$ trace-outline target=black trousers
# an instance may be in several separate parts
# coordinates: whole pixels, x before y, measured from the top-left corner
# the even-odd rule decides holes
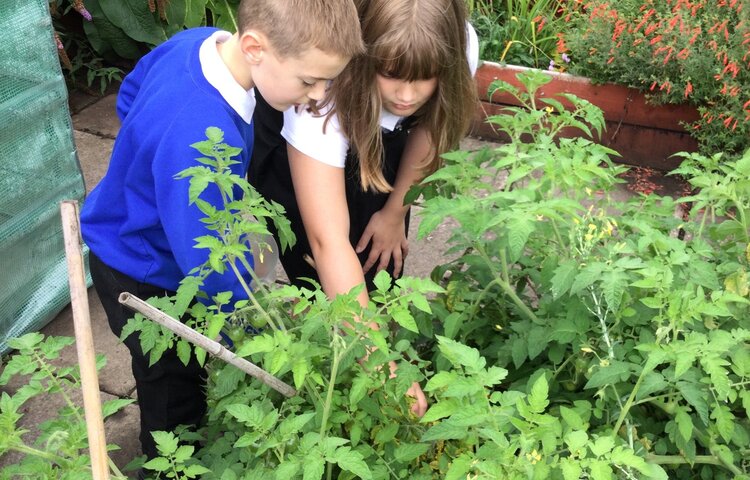
[[[132,371],[136,384],[141,426],[140,439],[143,453],[150,459],[158,456],[155,443],[151,435],[152,431],[172,431],[179,425],[199,425],[206,412],[206,397],[205,393],[206,373],[193,356],[186,367],[179,359],[174,350],[167,350],[158,362],[149,367],[149,357],[143,354],[137,333],[129,336],[124,342],[130,352],[132,359]],[[103,263],[94,253],[90,252],[89,263],[94,286],[106,313],[111,330],[119,337],[124,326],[134,313],[119,303],[118,298],[121,292],[127,291],[145,300],[150,297],[171,295],[175,293],[149,284],[140,283]]]

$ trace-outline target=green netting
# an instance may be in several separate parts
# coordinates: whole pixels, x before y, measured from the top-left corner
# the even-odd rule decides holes
[[[0,231],[0,350],[7,351],[7,339],[42,327],[70,302],[59,209],[60,200],[71,198],[81,201],[85,193],[82,175],[75,150],[66,89],[57,55],[47,0],[1,0],[0,5],[0,30],[3,40],[0,44]]]

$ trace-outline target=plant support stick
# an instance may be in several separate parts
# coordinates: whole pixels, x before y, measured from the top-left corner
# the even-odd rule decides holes
[[[202,348],[211,354],[236,367],[267,385],[287,397],[291,397],[297,394],[295,389],[254,364],[226,349],[219,343],[207,337],[168,315],[139,298],[127,292],[122,292],[119,297],[119,302],[138,313],[168,329],[187,341]]]
[[[61,211],[63,232],[68,271],[77,352],[83,395],[84,407],[92,469],[93,480],[109,480],[108,460],[99,388],[90,318],[84,265],[81,247],[80,225],[77,202],[66,200],[61,203]]]

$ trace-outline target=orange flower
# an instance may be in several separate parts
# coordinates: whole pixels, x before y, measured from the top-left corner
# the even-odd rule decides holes
[[[688,81],[685,89],[684,96],[686,98],[692,93],[693,89],[693,87],[690,81]]]
[[[664,37],[660,34],[650,40],[650,44],[652,45],[659,42],[659,41]]]
[[[684,48],[677,54],[677,58],[684,60],[688,57],[690,52],[687,48]]]

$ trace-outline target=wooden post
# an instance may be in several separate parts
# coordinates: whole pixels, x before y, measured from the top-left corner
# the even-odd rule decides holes
[[[85,417],[87,428],[93,480],[109,480],[108,461],[99,387],[90,317],[81,239],[78,206],[76,201],[66,200],[61,203],[61,214],[72,306],[77,353],[82,385]]]
[[[193,344],[202,348],[212,355],[217,357],[228,363],[233,365],[287,397],[291,397],[297,394],[295,389],[254,364],[226,349],[219,343],[209,338],[170,316],[139,298],[127,292],[122,292],[119,297],[119,302],[149,319],[161,325]]]

